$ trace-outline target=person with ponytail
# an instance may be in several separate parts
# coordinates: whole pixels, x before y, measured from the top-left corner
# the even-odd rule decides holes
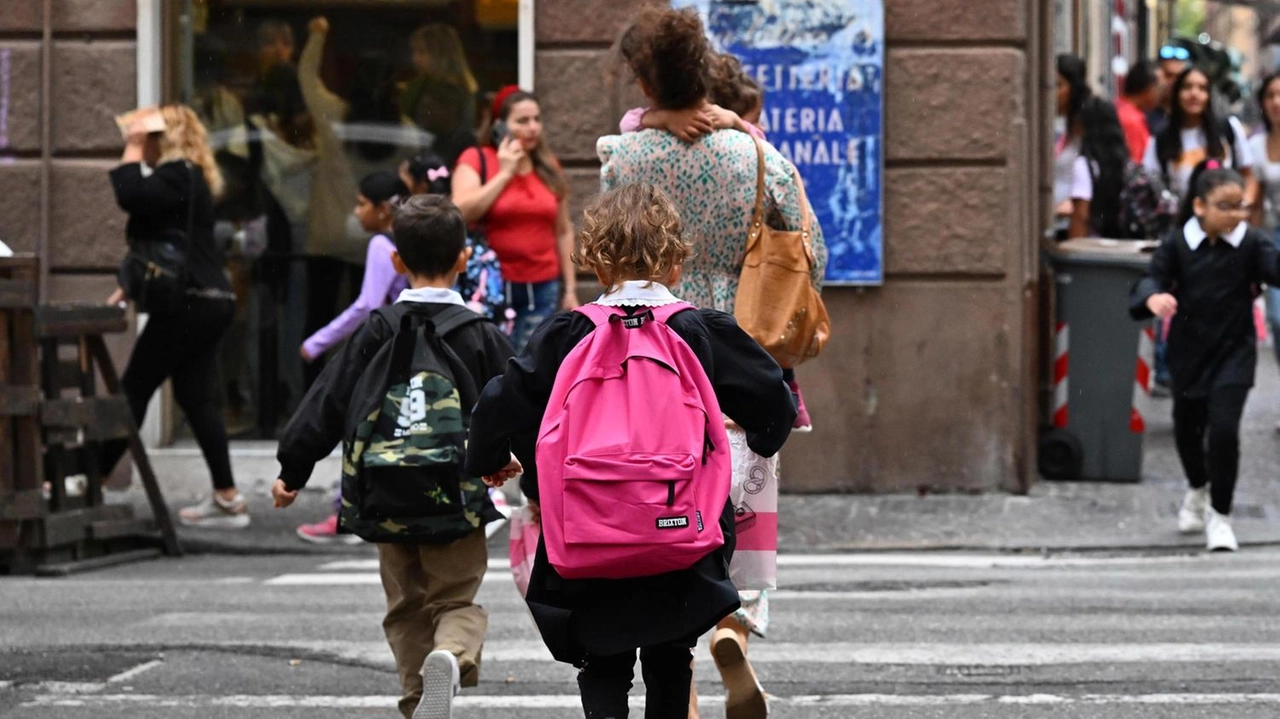
[[[1238,547],[1230,517],[1240,458],[1239,433],[1244,404],[1254,381],[1258,342],[1252,312],[1258,285],[1280,283],[1280,251],[1267,235],[1247,225],[1246,178],[1214,158],[1200,163],[1188,176],[1189,201],[1184,204],[1183,225],[1169,234],[1157,248],[1146,273],[1134,287],[1130,299],[1130,314],[1136,321],[1159,317],[1169,321],[1167,360],[1172,382],[1174,435],[1178,451],[1189,485],[1178,515],[1178,529],[1185,534],[1204,532],[1208,551],[1235,551]]]
[[[126,146],[119,165],[109,175],[118,205],[129,215],[126,230],[130,243],[171,242],[185,251],[186,294],[176,307],[151,308],[148,321],[136,341],[120,382],[137,426],[141,426],[151,397],[164,381],[172,378],[175,400],[184,413],[204,455],[212,477],[214,493],[198,504],[178,512],[183,524],[224,528],[241,528],[249,526],[247,500],[238,492],[233,478],[217,380],[218,343],[232,323],[236,299],[226,275],[224,251],[214,238],[214,199],[222,193],[223,182],[209,145],[206,130],[194,111],[184,105],[176,104],[135,112],[126,131]],[[109,471],[123,455],[128,445],[122,440],[105,443],[101,466]],[[127,300],[128,281],[107,300],[113,304]]]

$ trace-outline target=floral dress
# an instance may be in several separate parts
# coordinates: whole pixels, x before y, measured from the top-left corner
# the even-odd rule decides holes
[[[646,130],[619,136],[604,136],[597,141],[597,152],[602,163],[601,176],[602,192],[635,182],[647,182],[665,190],[678,208],[686,237],[693,243],[694,254],[685,265],[681,281],[671,288],[675,295],[694,305],[732,313],[756,197],[758,156],[752,137],[736,130],[719,130],[690,145],[662,130]],[[765,213],[770,227],[795,231],[801,228],[802,212],[796,169],[767,142],[764,146],[765,165],[764,192]],[[767,592],[759,591],[740,591],[741,608],[734,617],[751,631],[763,637],[767,632],[769,613]],[[815,260],[812,281],[820,287],[828,257],[821,226],[812,218],[811,235]]]

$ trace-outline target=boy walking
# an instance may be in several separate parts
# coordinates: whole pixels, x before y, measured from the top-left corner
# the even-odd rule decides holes
[[[512,349],[496,326],[466,308],[460,295],[452,289],[468,258],[463,217],[444,196],[425,195],[411,198],[395,212],[393,265],[411,281],[394,305],[373,312],[320,376],[295,413],[279,443],[280,474],[271,491],[277,507],[289,507],[309,478],[315,464],[343,440],[342,508],[339,529],[377,543],[381,576],[388,604],[383,627],[395,658],[404,693],[398,707],[406,719],[447,719],[458,687],[477,685],[487,614],[474,600],[487,565],[484,525],[500,518],[481,483],[461,471],[469,416],[481,386],[504,371]]]

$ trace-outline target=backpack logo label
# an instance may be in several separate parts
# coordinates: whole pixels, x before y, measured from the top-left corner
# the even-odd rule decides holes
[[[704,530],[704,526],[702,516],[700,510],[696,510],[695,514],[697,526],[697,530],[700,534]]]
[[[656,520],[656,525],[657,529],[676,529],[688,527],[690,523],[688,516],[676,516],[674,517],[661,517]]]

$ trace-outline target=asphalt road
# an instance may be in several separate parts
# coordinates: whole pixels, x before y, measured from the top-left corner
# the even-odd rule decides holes
[[[1231,556],[1051,557],[924,553],[786,556],[774,602],[771,638],[752,643],[752,655],[776,717],[980,718],[1137,717],[1280,717],[1280,550],[1262,548]],[[0,715],[3,719],[393,717],[397,684],[379,625],[383,600],[372,557],[347,556],[198,557],[152,561],[60,579],[0,578]],[[481,685],[461,697],[454,716],[499,719],[580,716],[572,668],[554,663],[543,648],[506,571],[496,561],[480,595],[491,617]],[[722,694],[704,644],[696,672],[705,717],[723,716]],[[631,704],[640,707],[642,691],[637,687]]]

